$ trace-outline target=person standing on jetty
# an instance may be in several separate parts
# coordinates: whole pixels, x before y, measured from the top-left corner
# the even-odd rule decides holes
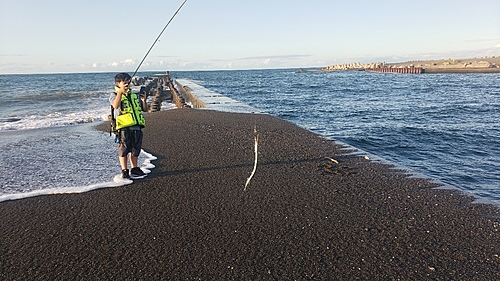
[[[138,159],[142,146],[143,134],[142,129],[145,125],[145,121],[142,111],[146,112],[148,108],[146,101],[146,93],[134,94],[129,87],[131,76],[127,73],[120,73],[115,76],[115,91],[110,94],[109,100],[114,110],[114,116],[116,120],[116,129],[118,132],[117,137],[119,160],[122,171],[122,178],[127,179],[138,179],[143,178],[147,175],[138,167]],[[129,174],[128,166],[128,154],[131,153],[130,157],[131,169]]]

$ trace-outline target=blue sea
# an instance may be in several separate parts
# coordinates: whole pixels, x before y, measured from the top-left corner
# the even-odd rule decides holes
[[[419,174],[472,194],[500,205],[500,74],[426,74],[418,75],[362,72],[299,72],[295,69],[273,70],[195,71],[170,72],[173,78],[188,79],[201,86],[312,131],[355,147]],[[0,102],[0,201],[42,194],[79,192],[113,185],[113,177],[120,171],[113,139],[109,134],[92,130],[93,125],[106,119],[109,112],[108,97],[113,88],[114,73],[0,75],[0,90],[3,98]],[[145,77],[156,73],[143,71],[137,76]]]

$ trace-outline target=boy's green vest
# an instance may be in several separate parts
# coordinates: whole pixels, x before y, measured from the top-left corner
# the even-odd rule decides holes
[[[142,109],[140,105],[140,102],[136,94],[129,92],[128,95],[123,94],[121,97],[121,103],[120,110],[121,114],[116,118],[116,130],[136,125],[140,125],[142,127],[146,125],[145,119],[142,113]]]

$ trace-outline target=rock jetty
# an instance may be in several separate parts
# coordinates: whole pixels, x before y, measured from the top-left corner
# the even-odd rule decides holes
[[[366,69],[377,68],[381,68],[386,67],[386,63],[384,62],[375,62],[362,64],[358,62],[357,63],[353,63],[339,64],[328,66],[324,68],[320,69],[320,71],[347,71],[349,70],[362,71]]]
[[[139,91],[142,93],[146,93],[148,97],[149,112],[153,112],[160,111],[163,102],[166,101],[173,103],[178,108],[182,108],[191,107],[186,101],[184,94],[179,92],[175,86],[175,81],[171,77],[167,70],[166,74],[160,74],[154,75],[150,77],[140,77],[134,76],[131,81],[134,86],[139,86],[141,87]],[[183,88],[182,91],[186,91]]]

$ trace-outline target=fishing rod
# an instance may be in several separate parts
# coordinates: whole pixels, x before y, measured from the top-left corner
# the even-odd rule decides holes
[[[187,1],[188,0],[184,0],[184,1],[173,15],[165,26],[160,33],[149,49],[146,54],[142,60],[139,64],[137,68],[132,76],[133,77],[136,75],[140,67],[149,54],[152,49],[168,26],[181,9]]]

